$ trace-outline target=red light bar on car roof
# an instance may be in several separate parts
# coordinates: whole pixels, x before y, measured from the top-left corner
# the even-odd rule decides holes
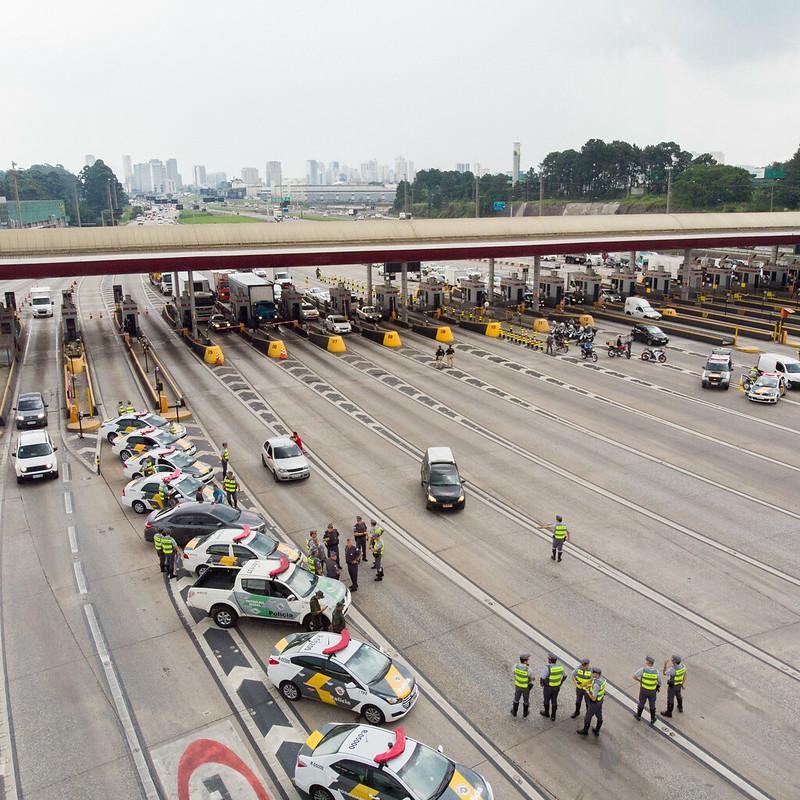
[[[326,648],[321,652],[325,655],[329,655],[344,649],[349,645],[350,641],[349,632],[344,628],[341,633],[341,637],[340,641]]]
[[[162,455],[168,455],[175,452],[176,448],[173,446],[171,446],[167,448],[158,452]]]
[[[374,757],[374,761],[377,763],[382,763],[390,760],[398,756],[404,752],[406,741],[406,737],[402,727],[398,727],[396,730],[396,740],[394,745],[389,750]]]
[[[181,476],[181,472],[178,468],[171,473],[164,475],[162,479],[165,481],[173,480]]]
[[[143,411],[139,412],[136,412],[132,415],[137,418],[145,416],[149,414],[149,411]]]
[[[237,542],[250,536],[252,532],[251,527],[244,525],[241,533],[234,536],[233,539],[234,542]]]
[[[153,426],[149,426],[140,430],[138,433],[141,434],[148,434],[153,432],[157,429]]]
[[[269,573],[270,577],[273,577],[284,572],[288,569],[289,565],[289,560],[284,556],[280,556],[280,565]]]

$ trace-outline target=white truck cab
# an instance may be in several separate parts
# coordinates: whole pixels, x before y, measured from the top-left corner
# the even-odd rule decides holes
[[[624,309],[625,314],[639,318],[657,320],[662,316],[659,312],[655,311],[646,299],[639,297],[630,297],[626,299]]]
[[[51,297],[51,289],[47,286],[34,286],[31,290],[31,298],[33,317],[53,317],[53,305]]]

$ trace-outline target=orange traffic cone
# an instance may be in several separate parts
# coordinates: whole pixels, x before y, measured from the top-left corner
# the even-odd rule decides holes
[[[280,359],[282,360],[286,360],[287,358],[287,354],[285,348],[282,348],[280,354]]]
[[[220,367],[223,363],[220,353],[217,353],[216,356],[215,361],[215,365]]]

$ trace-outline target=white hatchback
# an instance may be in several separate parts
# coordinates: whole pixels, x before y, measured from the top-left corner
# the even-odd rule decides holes
[[[230,566],[242,566],[245,562],[255,559],[278,558],[283,554],[292,564],[301,560],[301,553],[297,550],[281,543],[268,534],[253,530],[247,525],[240,529],[224,528],[202,536],[195,537],[186,544],[183,554],[183,568],[199,576],[211,565]]]
[[[262,463],[271,471],[276,482],[283,481],[306,479],[310,476],[310,467],[307,459],[303,452],[294,441],[286,437],[279,437],[266,440],[262,445],[261,452]]]
[[[324,329],[328,332],[338,335],[346,334],[352,332],[352,328],[350,322],[343,316],[334,314],[326,317],[323,324]]]
[[[159,491],[162,484],[166,485],[169,497],[178,503],[182,502],[195,501],[198,490],[202,491],[204,501],[210,503],[214,502],[212,489],[194,477],[182,473],[178,470],[171,473],[160,473],[130,481],[123,489],[122,496],[122,503],[132,508],[134,512],[141,514],[156,509],[160,509],[164,506],[159,497]]]

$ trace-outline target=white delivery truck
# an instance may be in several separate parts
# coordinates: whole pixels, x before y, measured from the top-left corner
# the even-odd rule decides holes
[[[53,305],[51,297],[51,289],[47,286],[34,286],[31,290],[31,298],[33,314],[34,317],[53,317]]]
[[[630,297],[626,299],[624,309],[625,314],[638,318],[657,320],[661,318],[661,314],[652,308],[652,307],[646,299],[639,297]]]

